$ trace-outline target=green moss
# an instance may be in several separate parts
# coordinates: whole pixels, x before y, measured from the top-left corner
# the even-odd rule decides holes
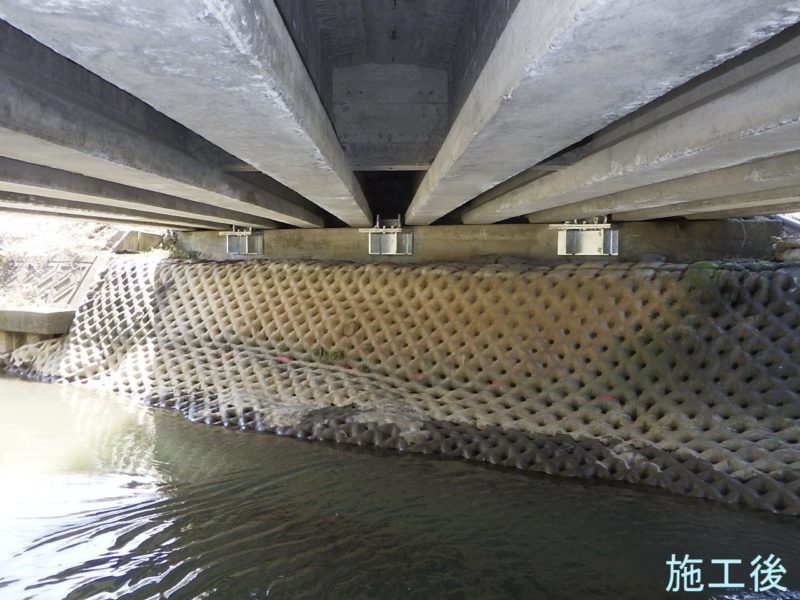
[[[335,349],[328,351],[322,347],[318,347],[313,350],[312,355],[317,362],[328,364],[341,362],[345,360],[346,356],[343,351]]]
[[[716,281],[723,269],[719,262],[712,261],[705,261],[691,264],[686,270],[684,274],[684,278],[689,288],[694,289],[701,287],[701,285],[707,282],[712,282]]]

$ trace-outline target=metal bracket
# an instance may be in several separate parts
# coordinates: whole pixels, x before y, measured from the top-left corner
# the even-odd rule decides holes
[[[252,227],[241,227],[233,226],[231,231],[219,232],[219,236],[226,236],[226,249],[228,254],[235,255],[259,255],[263,254],[263,236],[261,232],[253,233]]]
[[[362,233],[368,233],[368,254],[373,255],[413,255],[413,232],[402,227],[401,214],[392,219],[384,218],[377,214],[374,228],[358,229]]]
[[[555,224],[549,225],[549,229],[558,230],[558,255],[593,256],[618,256],[618,239],[619,233],[618,229],[608,222],[583,223],[573,222],[574,223]]]

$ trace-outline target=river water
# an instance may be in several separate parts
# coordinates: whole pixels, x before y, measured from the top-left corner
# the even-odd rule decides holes
[[[82,388],[2,378],[0,390],[0,598],[678,598],[800,598],[800,556],[800,520],[741,510],[622,485],[595,484],[483,467],[455,461],[300,441],[192,423],[172,412],[144,408],[126,399]],[[708,589],[695,593],[668,593],[670,555],[702,559],[702,583],[722,582],[722,567],[711,559],[740,559],[743,564],[730,566],[730,583],[745,583],[745,589]],[[789,591],[754,593],[750,560],[773,553],[787,571],[779,583]]]

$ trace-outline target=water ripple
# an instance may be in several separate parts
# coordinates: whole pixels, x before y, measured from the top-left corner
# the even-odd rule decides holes
[[[3,466],[19,465],[22,455],[0,451],[0,485],[7,491],[1,525],[6,536],[7,559],[0,553],[0,596],[11,598],[401,598],[665,598],[669,555],[686,553],[699,558],[739,558],[747,562],[759,553],[780,555],[788,571],[783,584],[800,590],[800,521],[617,485],[602,485],[479,467],[461,462],[338,447],[207,427],[187,422],[175,414],[150,411],[133,419],[107,405],[113,398],[68,398],[69,406],[78,406],[83,437],[79,450],[81,461],[63,461],[71,435],[60,438],[57,473],[43,471],[27,479]],[[109,422],[90,421],[91,408],[81,403],[102,403]],[[55,410],[43,387],[23,388],[26,393],[36,392],[44,410]],[[27,431],[32,447],[44,442],[36,437],[53,429]],[[726,598],[766,598],[746,591]],[[149,435],[132,435],[144,423]],[[70,428],[62,412],[62,427]]]

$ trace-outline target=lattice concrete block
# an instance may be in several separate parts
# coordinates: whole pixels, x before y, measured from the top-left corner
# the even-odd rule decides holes
[[[78,312],[71,333],[61,341],[23,347],[5,358],[10,367],[45,379],[90,384],[134,395],[153,405],[175,408],[193,420],[309,438],[460,457],[554,474],[629,481],[694,496],[792,514],[800,513],[800,269],[793,265],[700,263],[691,266],[654,264],[567,265],[555,267],[435,265],[411,267],[298,262],[193,263],[139,263],[114,266]]]

